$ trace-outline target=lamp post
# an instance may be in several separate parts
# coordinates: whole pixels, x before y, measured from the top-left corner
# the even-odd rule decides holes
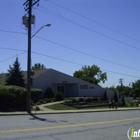
[[[32,38],[42,29],[47,26],[48,27],[52,26],[50,25],[52,24],[48,23],[47,24],[38,29],[31,37]]]
[[[31,34],[29,31],[28,36],[28,62],[27,67],[28,65],[27,72],[27,111],[30,115],[31,113],[31,38],[33,38],[40,30],[46,26],[48,26],[48,27],[52,25],[48,23],[48,24],[45,25],[40,28],[31,36]]]

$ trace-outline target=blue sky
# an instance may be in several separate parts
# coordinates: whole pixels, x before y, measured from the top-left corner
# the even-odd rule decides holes
[[[35,63],[42,63],[48,68],[52,68],[72,76],[76,70],[80,70],[83,65],[96,65],[100,67],[103,72],[107,72],[108,79],[105,84],[100,84],[104,87],[115,86],[119,85],[119,79],[123,77],[123,84],[129,86],[129,82],[134,82],[140,78],[140,67],[139,63],[140,57],[140,17],[139,19],[140,11],[140,0],[72,0],[68,1],[64,0],[40,0],[39,7],[34,6],[32,13],[35,15],[36,19],[35,23],[32,27],[32,34],[34,34],[39,28],[47,23],[51,23],[51,27],[44,27],[32,40],[32,66]],[[0,73],[6,72],[10,65],[12,65],[18,55],[22,70],[27,70],[27,53],[22,51],[27,50],[27,30],[22,23],[22,16],[27,13],[24,10],[23,4],[26,0],[1,0],[0,11],[1,22],[0,25]],[[10,50],[15,49],[17,50]]]

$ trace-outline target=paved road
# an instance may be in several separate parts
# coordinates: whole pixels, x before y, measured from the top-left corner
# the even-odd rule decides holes
[[[30,115],[8,116],[0,116],[0,140],[128,140],[127,135],[127,131],[130,127],[134,127],[136,130],[140,129],[140,111],[136,110],[138,111],[126,111],[108,112],[104,112],[84,113],[62,114],[55,114],[39,115],[35,117],[29,116]]]

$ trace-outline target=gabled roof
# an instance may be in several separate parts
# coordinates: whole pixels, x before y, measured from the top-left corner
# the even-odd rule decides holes
[[[62,75],[66,76],[65,77],[66,79],[66,77],[71,80],[74,82],[72,83],[76,83],[83,82],[89,84],[91,84],[95,86],[98,86],[92,83],[90,83],[81,79],[71,76],[67,74],[61,72],[53,69],[51,68],[49,69],[35,70],[34,71],[33,79],[35,79],[43,74],[47,73],[48,72],[49,72],[53,75],[54,74],[58,76],[59,77],[55,77],[55,79],[60,78],[61,78]],[[24,79],[27,80],[27,71],[22,71],[24,76]],[[5,85],[6,74],[8,73],[2,74],[3,76],[4,83]]]

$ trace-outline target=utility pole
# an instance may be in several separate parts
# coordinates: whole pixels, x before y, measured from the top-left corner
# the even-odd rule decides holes
[[[123,78],[121,78],[120,80],[119,78],[119,82],[121,85],[121,94],[122,96],[122,92],[123,82]]]
[[[32,14],[32,7],[40,1],[38,0],[28,0],[22,5],[24,6],[24,10],[28,12],[27,13],[28,17],[25,16],[27,15],[23,16],[23,24],[26,25],[24,26],[28,28],[28,48],[27,63],[27,111],[30,115],[31,113],[31,24],[34,24],[34,18],[35,18]]]

